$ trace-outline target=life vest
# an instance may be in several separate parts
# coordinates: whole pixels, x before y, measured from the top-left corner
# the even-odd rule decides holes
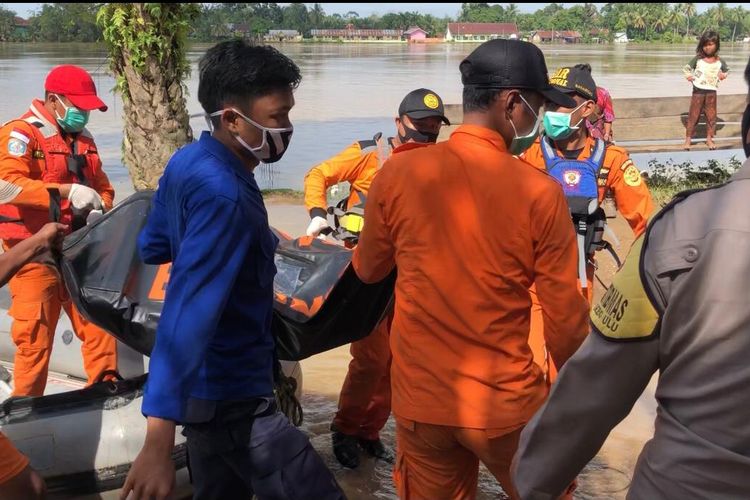
[[[22,121],[32,125],[33,140],[29,145],[32,149],[31,178],[49,183],[65,184],[76,183],[88,186],[101,162],[92,135],[85,129],[77,135],[70,146],[65,141],[56,125],[52,124],[38,108],[38,103],[32,103],[29,111],[19,119],[8,122]],[[9,204],[0,204],[0,239],[7,241],[12,240],[23,240],[35,233],[46,223],[56,220],[73,228],[74,223],[73,214],[68,200],[60,200],[58,191],[51,191],[50,209],[39,209]]]
[[[367,197],[364,192],[353,189],[348,198],[342,199],[334,206],[328,208],[328,214],[334,215],[334,233],[337,238],[352,244],[356,243],[364,225],[364,209]],[[382,137],[382,133],[378,132],[372,139],[359,141],[360,151],[363,156],[374,152],[377,153],[378,169],[380,169],[393,151],[392,143]]]
[[[602,238],[606,227],[606,215],[599,203],[599,186],[605,186],[609,170],[602,168],[606,150],[606,143],[598,138],[587,159],[573,160],[559,156],[547,136],[542,136],[540,142],[547,172],[561,184],[568,204],[577,237],[579,260],[579,277],[582,288],[587,288],[586,266],[597,250],[607,249],[612,252],[617,262],[619,261],[610,244]]]

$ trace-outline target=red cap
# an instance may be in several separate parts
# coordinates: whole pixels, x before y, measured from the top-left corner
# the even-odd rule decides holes
[[[63,95],[76,107],[84,111],[90,111],[96,109],[104,112],[108,109],[105,103],[97,96],[95,84],[90,74],[83,68],[73,65],[60,65],[51,70],[46,79],[45,84],[45,90],[52,93]]]

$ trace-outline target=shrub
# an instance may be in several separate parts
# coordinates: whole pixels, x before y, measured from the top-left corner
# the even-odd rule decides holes
[[[735,156],[724,162],[713,159],[707,161],[706,165],[694,165],[690,160],[676,164],[669,160],[663,164],[654,158],[649,163],[649,172],[644,172],[642,175],[646,180],[655,202],[659,206],[665,206],[677,193],[687,190],[704,188],[727,182],[731,176],[743,165]]]

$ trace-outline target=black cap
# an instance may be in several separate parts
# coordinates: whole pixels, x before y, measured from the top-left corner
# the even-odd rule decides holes
[[[450,125],[449,121],[445,116],[444,104],[441,98],[434,92],[428,89],[421,88],[411,92],[404,97],[399,107],[398,116],[408,115],[410,118],[419,119],[430,117],[440,117],[445,124]]]
[[[541,50],[532,43],[516,40],[497,39],[488,41],[478,47],[462,61],[459,67],[461,73],[463,86],[490,89],[525,89],[534,90],[542,94],[548,100],[563,107],[575,107],[573,99],[551,86],[548,79],[548,72],[544,56]]]
[[[553,87],[567,94],[577,94],[588,100],[597,101],[597,87],[589,69],[584,67],[574,66],[572,67],[563,67],[558,69],[550,78],[550,82]]]

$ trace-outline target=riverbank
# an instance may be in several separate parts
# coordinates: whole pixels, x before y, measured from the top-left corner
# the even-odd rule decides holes
[[[280,188],[278,189],[265,189],[261,190],[264,201],[267,204],[271,204],[304,205],[304,192],[299,190]]]

